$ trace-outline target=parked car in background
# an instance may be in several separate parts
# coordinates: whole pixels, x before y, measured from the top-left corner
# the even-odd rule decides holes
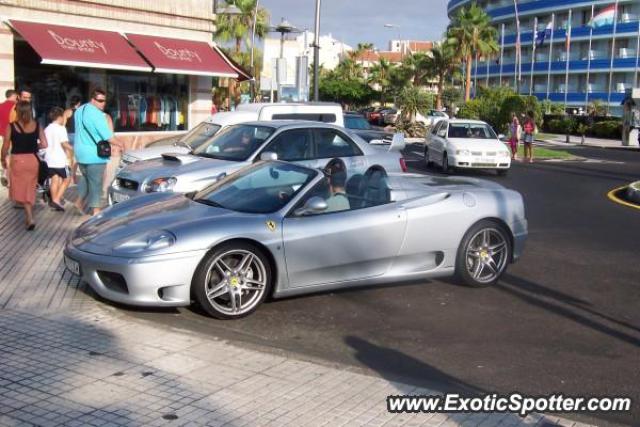
[[[234,124],[262,120],[303,120],[316,121],[344,126],[343,110],[339,104],[329,103],[252,103],[239,105],[235,111],[217,113],[182,136],[175,136],[156,141],[150,144],[144,149],[128,151],[123,154],[120,163],[121,168],[137,161],[158,158],[164,153],[170,151],[174,153],[186,154],[194,150],[212,137],[221,129]]]
[[[280,120],[251,122],[229,126],[221,130],[212,138],[189,153],[164,153],[161,158],[133,163],[118,172],[108,192],[109,203],[113,204],[148,193],[173,191],[186,193],[200,190],[219,179],[259,160],[264,156],[298,163],[312,168],[323,167],[333,158],[343,158],[349,174],[363,173],[370,167],[378,167],[389,172],[406,171],[406,165],[400,150],[405,147],[403,139],[397,137],[392,144],[379,146],[369,144],[356,135],[351,134],[341,127],[325,123]]]
[[[387,108],[389,109],[382,110],[381,114],[382,120],[382,125],[390,125],[395,124],[399,116],[399,110],[394,108]]]
[[[489,124],[481,121],[460,119],[442,119],[427,134],[425,142],[424,157],[427,166],[438,164],[444,172],[448,173],[457,169],[494,169],[500,175],[506,175],[510,167],[511,162],[510,151],[500,139],[503,135],[497,136]]]
[[[376,107],[375,109],[368,113],[368,120],[370,124],[377,125],[381,125],[383,124],[381,116],[381,111],[382,113],[383,108],[379,107]]]
[[[423,116],[423,118],[422,122],[427,126],[432,126],[439,122],[441,120],[445,119],[449,119],[449,115],[444,112],[433,109],[432,109],[427,112],[426,116]]]
[[[496,284],[509,265],[521,256],[527,235],[527,223],[522,195],[497,184],[477,179],[431,177],[411,174],[389,174],[372,168],[347,180],[344,202],[338,206],[330,202],[333,197],[328,176],[318,169],[279,161],[267,161],[253,164],[197,193],[185,194],[159,193],[121,203],[86,221],[68,238],[64,253],[65,266],[73,273],[81,276],[102,298],[130,305],[163,307],[188,306],[194,301],[209,315],[221,319],[236,319],[253,313],[266,298],[276,298],[364,285],[376,285],[455,275],[460,282],[472,287],[484,287]]]
[[[345,113],[344,116],[345,127],[363,139],[367,142],[371,142],[373,140],[377,140],[390,142],[393,137],[393,133],[373,128],[365,118],[360,113]]]

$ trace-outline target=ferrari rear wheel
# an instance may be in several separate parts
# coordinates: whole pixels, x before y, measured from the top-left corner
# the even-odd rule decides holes
[[[209,315],[219,319],[232,319],[244,317],[256,310],[270,292],[272,275],[269,261],[260,249],[251,244],[239,242],[221,245],[206,257],[198,268],[193,278],[194,295],[197,302]]]
[[[475,287],[485,287],[495,284],[504,272],[510,259],[511,243],[508,234],[504,227],[492,221],[485,220],[477,223],[466,233],[459,247],[456,262],[456,275],[467,285]]]

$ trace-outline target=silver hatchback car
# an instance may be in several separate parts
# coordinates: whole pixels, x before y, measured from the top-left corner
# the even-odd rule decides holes
[[[109,204],[115,204],[143,194],[169,191],[187,193],[201,190],[225,176],[266,157],[288,161],[312,168],[324,167],[331,159],[339,158],[344,161],[349,175],[363,174],[370,168],[379,168],[389,172],[406,172],[406,164],[400,151],[404,146],[404,140],[397,136],[391,144],[370,145],[356,135],[346,132],[344,128],[324,123],[301,121],[264,121],[243,123],[227,127],[189,153],[166,153],[159,159],[136,162],[119,171],[109,190]]]

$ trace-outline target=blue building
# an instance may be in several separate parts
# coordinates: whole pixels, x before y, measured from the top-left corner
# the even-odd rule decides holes
[[[589,102],[598,100],[607,105],[611,114],[621,115],[621,103],[626,89],[640,86],[639,76],[640,32],[640,0],[448,0],[448,17],[453,17],[460,8],[470,5],[474,1],[490,15],[498,33],[500,52],[492,57],[478,59],[472,66],[472,81],[475,86],[487,85],[492,86],[507,85],[523,94],[532,94],[542,100],[547,99],[574,109],[585,109]],[[520,60],[517,59],[517,16],[520,24]]]

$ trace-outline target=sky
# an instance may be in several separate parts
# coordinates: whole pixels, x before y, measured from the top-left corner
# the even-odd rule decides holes
[[[337,39],[355,47],[360,43],[370,42],[383,51],[388,49],[388,40],[393,39],[439,40],[448,23],[446,11],[447,0],[321,0],[321,35],[331,34]],[[316,0],[260,0],[260,4],[270,11],[272,25],[278,24],[283,17],[298,28],[314,31],[315,9]],[[384,24],[392,24],[395,28],[386,28]]]

